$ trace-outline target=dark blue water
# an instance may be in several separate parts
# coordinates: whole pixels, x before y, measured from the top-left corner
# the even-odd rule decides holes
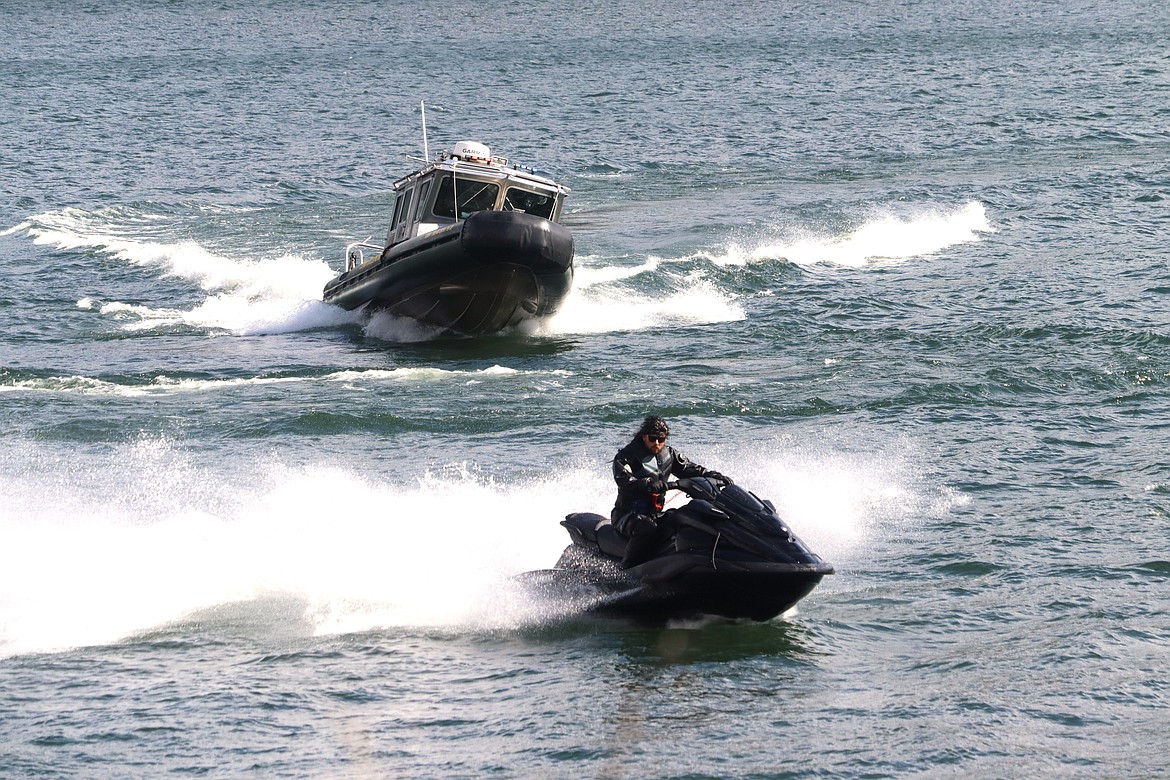
[[[1138,3],[644,3],[616,0],[572,10],[526,4],[264,3],[38,2],[0,6],[0,776],[623,777],[1153,776],[1162,773],[1170,700],[1164,669],[1170,638],[1170,313],[1170,9]],[[594,621],[511,587],[512,574],[553,565],[568,539],[557,522],[566,512],[610,508],[609,460],[649,411],[669,417],[678,449],[775,501],[788,523],[838,570],[791,613],[767,624],[696,624],[657,629]],[[576,288],[563,311],[536,331],[454,343],[319,302],[347,242],[384,234],[391,184],[422,151],[421,100],[433,150],[470,138],[566,183],[577,252]]]

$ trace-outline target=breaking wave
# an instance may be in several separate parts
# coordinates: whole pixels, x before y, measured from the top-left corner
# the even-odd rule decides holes
[[[751,248],[732,243],[726,250],[699,254],[717,265],[728,266],[783,260],[805,267],[823,264],[858,268],[891,264],[931,255],[957,245],[980,240],[982,234],[997,232],[989,222],[984,205],[973,200],[958,208],[919,207],[907,214],[881,213],[871,216],[855,227],[838,234],[830,234],[809,230],[793,231],[791,235],[779,240],[767,240]]]

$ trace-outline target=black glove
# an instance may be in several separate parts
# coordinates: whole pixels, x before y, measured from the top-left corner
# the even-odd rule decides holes
[[[655,478],[651,480],[649,492],[660,496],[665,494],[668,489],[666,482],[659,478]]]
[[[726,485],[730,485],[734,484],[731,479],[716,471],[707,471],[705,475],[707,478],[724,483]]]

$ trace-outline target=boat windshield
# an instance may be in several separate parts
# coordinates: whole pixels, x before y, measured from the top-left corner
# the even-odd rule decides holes
[[[504,210],[523,211],[533,215],[551,220],[555,199],[552,194],[531,191],[510,186],[506,191],[504,203]]]
[[[432,212],[436,217],[456,218],[456,203],[458,207],[458,219],[464,219],[474,212],[494,209],[500,186],[494,183],[480,181],[463,177],[455,177],[454,186],[452,176],[446,175],[440,180],[434,206]]]

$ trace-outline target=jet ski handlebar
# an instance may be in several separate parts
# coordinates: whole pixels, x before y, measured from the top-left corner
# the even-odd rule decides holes
[[[711,500],[727,487],[733,484],[731,480],[716,472],[705,476],[682,478],[675,481],[666,482],[667,490],[679,490],[694,498],[703,498]]]

